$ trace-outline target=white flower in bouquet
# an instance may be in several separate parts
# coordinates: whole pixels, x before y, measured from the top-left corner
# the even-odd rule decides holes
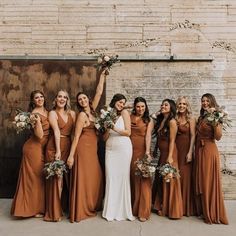
[[[96,65],[98,70],[101,70],[107,68],[109,70],[111,69],[112,65],[118,62],[119,62],[118,57],[118,55],[113,56],[109,56],[104,54],[102,54],[98,56],[97,61],[97,65]],[[107,70],[107,74],[109,74],[108,72]]]
[[[159,173],[163,178],[165,181],[166,182],[171,182],[169,181],[173,178],[178,178],[180,177],[179,170],[177,169],[173,166],[168,163],[167,163],[163,165],[161,165],[161,166],[157,168],[159,172]]]
[[[108,62],[110,59],[110,57],[108,56],[104,56],[103,60],[104,58],[104,61]]]

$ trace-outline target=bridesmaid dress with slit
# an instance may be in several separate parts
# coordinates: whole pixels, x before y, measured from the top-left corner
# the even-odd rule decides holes
[[[64,212],[68,211],[69,191],[69,173],[64,173],[63,178],[59,178],[56,176],[51,177],[46,180],[46,206],[44,220],[47,221],[60,221],[64,210]],[[68,119],[66,123],[57,111],[58,120],[58,124],[60,131],[61,136],[60,141],[61,159],[66,163],[67,159],[69,155],[71,144],[71,134],[74,126],[73,119],[70,113],[68,115]],[[55,155],[56,151],[54,134],[52,133],[49,138],[49,140],[46,148],[45,161],[46,163],[51,162],[55,160]]]
[[[17,186],[15,195],[12,203],[11,212],[12,216],[23,217],[30,217],[34,216],[38,214],[44,214],[45,210],[45,202],[44,179],[42,171],[44,164],[44,149],[48,139],[49,131],[49,124],[48,117],[38,114],[40,117],[44,134],[42,139],[40,139],[33,134],[31,136],[26,142],[23,147],[23,155],[20,168]]]
[[[145,139],[147,127],[147,123],[140,119],[136,121],[136,116],[131,114],[131,136],[130,136],[133,148],[133,154],[131,162],[131,196],[133,215],[142,218],[149,219],[151,212],[151,200],[152,178],[146,178],[139,176],[135,175],[136,165],[135,161],[140,160],[144,157],[146,149],[145,143]]]
[[[70,222],[79,222],[85,219],[96,216],[96,212],[101,209],[102,205],[103,187],[103,179],[102,172],[97,153],[97,141],[98,143],[94,122],[90,121],[90,125],[83,128],[82,132],[77,145],[74,157],[74,164],[72,169],[71,178],[70,203]]]

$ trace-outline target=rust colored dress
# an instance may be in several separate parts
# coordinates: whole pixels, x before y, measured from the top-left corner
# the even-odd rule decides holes
[[[181,189],[180,178],[173,178],[168,182],[167,182],[160,177],[157,173],[156,176],[154,183],[155,187],[157,191],[154,194],[154,209],[162,212],[162,215],[167,216],[170,218],[174,219],[178,219],[182,217],[183,215],[183,206],[181,193]],[[162,130],[158,133],[157,142],[157,144],[160,151],[160,154],[159,165],[165,164],[166,163],[169,151],[169,141],[168,134]],[[176,145],[175,145],[172,158],[173,158],[173,162],[172,165],[176,168],[178,168],[177,151]]]
[[[63,173],[63,179],[59,178],[56,176],[50,177],[46,182],[46,206],[44,220],[47,221],[59,221],[63,214],[63,209],[64,211],[68,210],[69,190],[69,173]],[[57,111],[58,119],[58,124],[60,131],[61,136],[60,141],[61,159],[66,163],[67,159],[69,155],[71,144],[71,135],[73,128],[74,124],[73,119],[70,113],[68,115],[68,120],[69,121],[65,122]],[[56,151],[54,134],[51,134],[46,148],[45,161],[46,163],[51,162],[55,160],[55,155]]]
[[[130,136],[133,148],[133,154],[131,162],[131,195],[133,215],[140,218],[144,218],[149,219],[151,212],[151,194],[152,182],[151,178],[144,178],[140,176],[135,175],[136,166],[135,161],[144,157],[146,149],[145,146],[145,137],[147,128],[147,124],[141,119],[136,122],[136,115],[131,115],[131,136]]]
[[[44,149],[48,139],[49,131],[49,124],[48,117],[38,114],[40,116],[44,135],[42,139],[40,139],[33,134],[26,142],[23,147],[23,156],[20,169],[17,186],[11,209],[11,215],[19,217],[29,217],[34,216],[37,214],[44,214],[45,210],[45,199],[44,182],[44,178],[42,172],[44,165]]]
[[[184,123],[186,124],[179,124],[178,127],[178,133],[176,137],[176,142],[178,153],[178,165],[180,172],[181,189],[183,202],[183,213],[185,216],[189,216],[194,215],[193,210],[193,196],[192,175],[192,162],[187,163],[186,161],[186,157],[189,151],[191,137],[190,132],[190,126],[189,122]]]
[[[196,151],[195,159],[196,177],[196,182],[197,206],[197,211],[198,215],[203,214],[204,219],[205,223],[211,224],[215,223],[216,224],[222,223],[223,224],[228,224],[228,221],[226,213],[222,191],[220,169],[220,158],[218,150],[216,144],[215,145],[214,131],[213,127],[204,120],[200,119],[197,126]]]
[[[85,219],[96,216],[96,211],[101,210],[103,191],[103,179],[102,172],[97,153],[97,142],[98,142],[95,128],[94,123],[90,121],[90,125],[88,127],[84,127],[83,129],[77,145],[74,157],[74,164],[72,170],[71,179],[70,202],[70,222],[79,222]]]

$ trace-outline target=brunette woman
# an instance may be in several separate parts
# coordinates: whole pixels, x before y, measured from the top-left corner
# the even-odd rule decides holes
[[[45,107],[45,97],[43,92],[39,90],[31,91],[29,107],[28,111],[32,113],[36,120],[36,123],[32,131],[33,131],[31,136],[26,142],[23,147],[23,156],[20,169],[17,186],[11,209],[11,215],[19,217],[42,217],[45,211],[45,202],[44,179],[42,175],[42,171],[44,164],[44,148],[47,142],[49,133],[49,129],[48,112]]]
[[[175,141],[177,133],[177,123],[175,119],[176,115],[176,106],[174,101],[170,99],[166,99],[162,101],[160,112],[157,116],[156,125],[154,126],[153,120],[147,131],[146,141],[147,155],[150,155],[150,152],[152,129],[157,136],[157,147],[160,151],[159,166],[168,163],[177,169],[178,169],[177,149],[176,146]],[[183,211],[181,191],[180,179],[175,177],[171,178],[168,182],[158,174],[156,174],[154,186],[156,190],[153,194],[154,208],[159,215],[167,216],[172,219],[180,219],[183,215]]]
[[[92,102],[85,93],[81,92],[77,94],[76,98],[79,114],[77,118],[74,137],[67,162],[69,168],[72,168],[70,199],[70,212],[69,217],[71,222],[79,222],[85,219],[96,216],[96,211],[101,210],[103,190],[103,179],[102,172],[97,153],[97,145],[98,141],[97,134],[94,123],[95,121],[95,110],[97,107],[102,94],[106,75],[105,69],[101,74],[94,98]]]
[[[222,124],[218,123],[214,125],[207,120],[206,115],[209,109],[214,110],[219,108],[215,98],[212,94],[206,93],[201,98],[201,105],[200,116],[198,120],[197,127],[195,163],[196,173],[196,184],[195,188],[197,199],[197,213],[199,216],[202,215],[205,223],[212,224],[228,224],[228,221],[225,208],[223,195],[222,191],[220,171],[220,158],[218,150],[216,145],[215,140],[220,140],[222,136]]]
[[[130,117],[131,119],[131,136],[130,136],[133,148],[133,154],[131,162],[131,194],[133,215],[138,217],[141,222],[145,221],[150,218],[151,210],[151,194],[152,182],[151,178],[143,178],[145,177],[135,175],[136,167],[136,161],[144,158],[146,150],[146,146],[145,139],[147,128],[150,124],[149,110],[146,101],[143,97],[137,97],[134,101],[132,113]]]
[[[53,131],[50,136],[46,149],[46,162],[52,162],[55,160],[62,160],[66,163],[69,154],[71,143],[71,136],[73,129],[75,121],[75,112],[71,110],[69,96],[67,92],[63,90],[60,90],[55,97],[53,110],[49,114],[49,121]],[[66,211],[68,210],[69,186],[69,173],[64,173],[63,177],[54,176],[49,178],[46,182],[46,207],[44,219],[46,221],[60,221],[63,214],[63,210]]]

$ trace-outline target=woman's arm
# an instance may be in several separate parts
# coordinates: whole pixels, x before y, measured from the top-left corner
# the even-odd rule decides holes
[[[151,153],[150,155],[151,149],[151,144],[152,136],[152,132],[154,128],[154,122],[152,118],[151,119],[147,127],[147,129],[145,139],[146,151],[146,155],[149,157],[151,157]]]
[[[131,134],[131,124],[130,115],[128,111],[124,109],[125,110],[122,110],[121,114],[124,120],[124,127],[125,129],[123,130],[117,129],[114,125],[113,130],[114,131],[123,136],[130,136]]]
[[[58,124],[58,119],[57,115],[55,111],[50,111],[49,114],[49,121],[50,125],[52,128],[54,133],[55,143],[56,149],[55,160],[57,160],[61,158],[60,141],[60,130]]]
[[[213,126],[214,130],[214,138],[218,141],[221,139],[222,135],[222,125],[220,124],[216,124],[218,125]]]
[[[74,136],[71,147],[69,156],[67,160],[67,164],[70,169],[71,169],[74,163],[74,156],[75,152],[80,136],[82,132],[82,130],[85,124],[85,122],[87,118],[86,114],[84,112],[80,112],[77,118],[75,128]]]
[[[39,138],[40,139],[42,139],[44,134],[43,131],[41,120],[39,115],[37,114],[32,113],[33,117],[34,115],[34,119],[36,122],[34,128],[33,128],[35,136]]]
[[[195,118],[191,118],[189,124],[190,122],[190,145],[189,150],[186,157],[186,161],[187,163],[192,161],[192,158],[195,141],[196,131],[196,120]]]
[[[106,73],[106,69],[104,70],[103,70],[100,76],[99,82],[97,86],[96,93],[93,100],[92,105],[92,106],[94,110],[96,109],[98,105],[103,92],[104,84],[106,76],[105,71]]]
[[[172,162],[173,164],[173,154],[175,143],[175,141],[177,133],[177,124],[175,119],[171,119],[169,123],[170,134],[169,139],[169,151],[167,159],[167,162],[171,164]]]

